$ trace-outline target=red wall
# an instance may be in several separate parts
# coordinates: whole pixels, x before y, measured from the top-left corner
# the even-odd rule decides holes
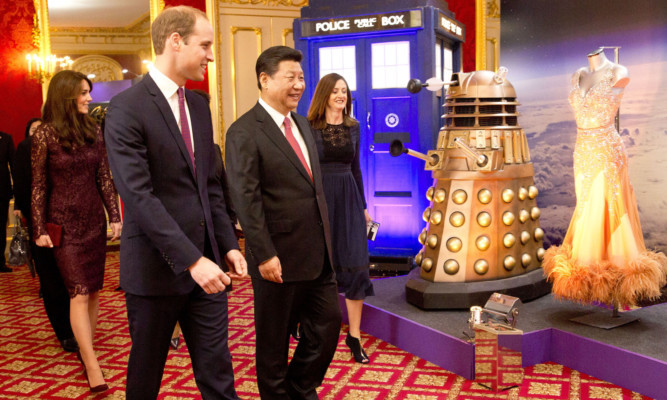
[[[41,116],[42,92],[39,82],[27,78],[27,63],[25,59],[26,54],[36,51],[36,47],[32,43],[32,37],[33,17],[35,13],[33,0],[14,0],[12,1],[0,1],[0,65],[0,130],[11,134],[16,145],[23,139],[27,121],[32,118]]]
[[[465,41],[462,46],[463,60],[462,66],[463,72],[475,71],[476,49],[475,10],[475,1],[471,0],[447,0],[449,8],[449,10],[455,13],[455,18],[465,25],[466,30],[465,37]]]

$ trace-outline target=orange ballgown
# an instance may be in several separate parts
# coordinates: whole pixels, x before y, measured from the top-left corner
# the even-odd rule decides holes
[[[634,193],[629,181],[627,159],[623,143],[613,122],[621,101],[622,89],[617,94],[613,88],[614,76],[610,68],[602,79],[584,93],[579,86],[579,73],[575,74],[569,100],[574,111],[578,129],[574,155],[574,169],[576,200],[576,207],[562,246],[553,246],[547,250],[543,263],[545,274],[553,284],[553,293],[557,297],[585,303],[596,302],[619,305],[634,305],[639,299],[660,297],[660,288],[666,284],[667,258],[662,252],[646,251]]]

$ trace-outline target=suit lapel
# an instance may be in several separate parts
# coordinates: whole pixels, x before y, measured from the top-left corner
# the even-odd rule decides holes
[[[257,120],[262,124],[262,132],[273,141],[276,146],[286,157],[290,162],[300,173],[303,177],[313,184],[313,181],[296,154],[287,140],[285,136],[265,109],[258,102],[255,107],[255,111],[257,116]],[[308,143],[309,156],[312,151]],[[299,131],[304,132],[300,124],[299,125]],[[302,134],[305,140],[306,135]]]
[[[309,124],[306,119],[293,112],[292,113],[292,118],[297,125],[306,145],[311,168],[311,173],[313,174],[312,179],[308,176],[309,179],[312,183],[317,178],[315,175],[318,170],[320,169],[315,167],[319,164],[318,151],[314,139],[311,133],[311,129]]]
[[[144,81],[149,92],[153,97],[153,102],[159,110],[162,115],[164,120],[175,143],[178,147],[188,166],[193,177],[195,177],[195,172],[191,163],[189,154],[186,148],[179,128],[174,115],[168,102],[148,73],[143,80]],[[191,120],[196,120],[191,114]]]

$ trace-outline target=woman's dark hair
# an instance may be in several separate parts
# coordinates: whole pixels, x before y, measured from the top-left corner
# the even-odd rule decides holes
[[[30,136],[30,128],[32,124],[38,121],[42,122],[42,119],[40,118],[33,118],[28,121],[28,122],[25,129],[25,139],[28,139]]]
[[[66,149],[71,149],[73,143],[80,145],[87,143],[94,143],[96,139],[97,122],[87,114],[79,113],[77,101],[82,89],[82,82],[86,80],[92,92],[92,83],[84,74],[70,70],[64,70],[55,74],[51,80],[48,88],[47,97],[43,107],[42,117],[44,122],[49,124],[53,127],[61,145]]]
[[[261,53],[256,62],[256,75],[258,88],[261,90],[260,75],[263,72],[272,77],[277,72],[280,62],[285,61],[290,61],[301,62],[303,57],[301,52],[292,48],[285,46],[274,46],[267,49]]]
[[[336,73],[330,73],[321,78],[316,87],[310,106],[307,117],[311,124],[316,129],[323,129],[327,127],[326,116],[326,108],[331,94],[336,84],[339,80],[343,80],[347,89],[347,96],[346,105],[343,111],[343,124],[348,127],[352,127],[358,123],[349,113],[351,109],[351,94],[349,86],[343,76]]]

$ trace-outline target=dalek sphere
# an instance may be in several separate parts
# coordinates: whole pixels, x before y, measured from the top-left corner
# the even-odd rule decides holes
[[[466,282],[509,278],[532,271],[540,267],[545,252],[542,246],[544,232],[539,225],[540,211],[536,202],[538,190],[534,183],[534,172],[526,137],[518,122],[516,94],[514,88],[505,78],[506,70],[502,67],[498,73],[483,71],[453,74],[451,83],[446,93],[444,125],[439,134],[436,150],[431,150],[425,155],[405,149],[399,141],[392,143],[391,151],[394,156],[404,152],[426,160],[426,170],[432,171],[434,182],[425,195],[431,204],[422,213],[426,224],[418,239],[423,247],[415,257],[416,264],[421,268],[420,277],[431,282]]]

